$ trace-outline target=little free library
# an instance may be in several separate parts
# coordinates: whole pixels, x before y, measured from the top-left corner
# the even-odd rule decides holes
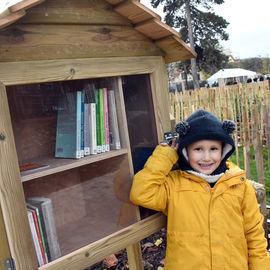
[[[138,208],[129,201],[129,192],[133,176],[142,166],[151,151],[163,137],[164,133],[170,131],[168,82],[165,64],[195,57],[195,52],[182,41],[179,33],[163,23],[158,15],[136,0],[23,0],[5,10],[0,16],[0,206],[0,269],[33,270],[82,270],[112,254],[126,248],[131,270],[143,270],[139,241],[166,225],[165,217],[159,213],[143,219]]]

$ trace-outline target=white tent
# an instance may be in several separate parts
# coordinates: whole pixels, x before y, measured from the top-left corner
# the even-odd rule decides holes
[[[256,72],[251,71],[239,68],[233,68],[229,69],[222,69],[217,72],[207,79],[207,80],[209,83],[218,82],[218,79],[221,78],[225,79],[230,78],[247,77],[251,77],[253,78],[256,74]]]

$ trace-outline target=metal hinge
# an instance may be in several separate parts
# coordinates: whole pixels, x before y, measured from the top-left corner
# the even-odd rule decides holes
[[[13,259],[14,258],[9,258],[5,260],[5,269],[8,270],[16,270],[15,263]]]

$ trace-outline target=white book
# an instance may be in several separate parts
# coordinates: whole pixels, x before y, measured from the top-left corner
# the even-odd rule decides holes
[[[28,210],[27,209],[29,223],[31,232],[34,245],[34,247],[38,263],[39,267],[40,266],[44,265],[44,263],[40,247],[38,238],[34,221],[32,213],[32,211]]]
[[[116,106],[115,99],[114,90],[109,90],[108,93],[108,97],[109,117],[109,125],[110,145],[110,149],[113,150],[117,150],[121,149],[120,137],[119,132],[119,128],[118,123]]]
[[[96,104],[94,103],[90,103],[89,123],[90,129],[90,154],[97,154],[97,144],[96,127]]]

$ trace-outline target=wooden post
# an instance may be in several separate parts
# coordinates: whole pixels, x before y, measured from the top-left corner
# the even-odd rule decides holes
[[[5,260],[11,257],[10,251],[9,248],[8,241],[6,233],[5,226],[2,214],[2,211],[0,207],[0,241],[1,245],[0,252],[0,270],[6,270],[5,263],[4,265]]]
[[[264,168],[263,163],[262,143],[260,139],[259,128],[259,118],[258,109],[256,104],[252,104],[252,126],[254,130],[253,135],[253,144],[255,155],[257,172],[258,174],[258,181],[262,184],[263,184],[265,190]],[[262,203],[261,201],[261,210],[262,214],[263,214],[265,218],[267,214],[266,207],[266,197],[264,193],[264,199]]]
[[[126,248],[127,252],[129,267],[130,270],[142,270],[144,269],[143,264],[141,251],[141,247],[139,241],[138,243],[131,245]]]
[[[247,117],[247,113],[246,111],[247,109],[245,105],[244,104],[242,108],[243,124],[244,128],[243,133],[243,146],[244,156],[245,168],[246,174],[248,179],[252,179],[249,177],[251,176],[250,171],[250,149],[248,131],[247,126],[249,125]]]
[[[269,112],[269,108],[267,108],[266,104],[263,103],[262,106],[264,121],[264,126],[265,136],[267,152],[268,160],[268,169],[270,175],[270,123]]]

